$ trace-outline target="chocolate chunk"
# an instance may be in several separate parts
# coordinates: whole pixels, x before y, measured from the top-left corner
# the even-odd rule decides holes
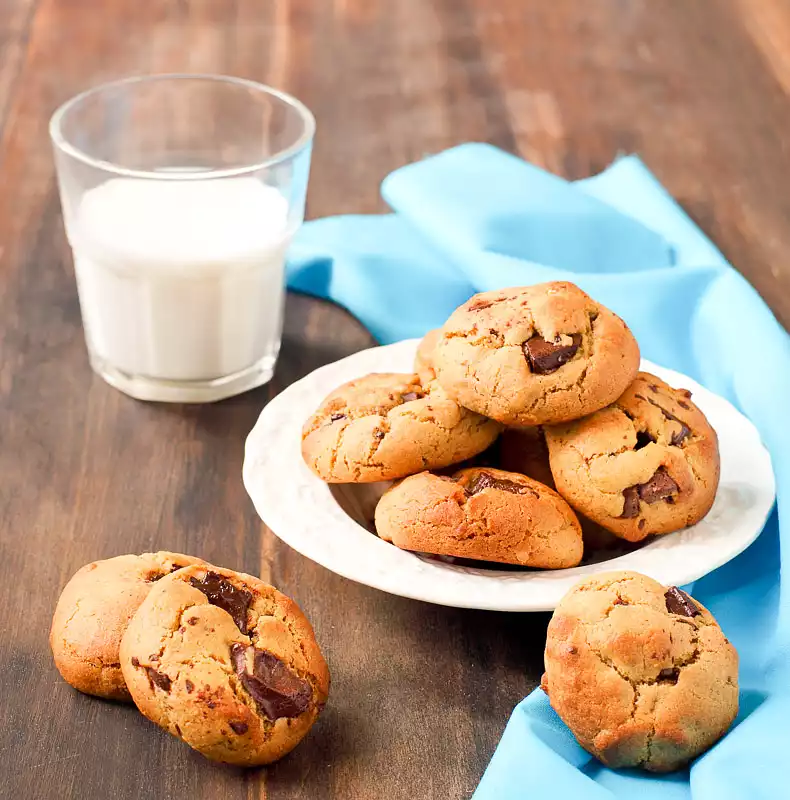
[[[346,418],[346,415],[341,413],[333,413],[330,417],[330,422],[333,422],[341,420]]]
[[[543,339],[540,335],[536,334],[522,345],[525,356],[533,373],[540,374],[548,374],[555,371],[572,359],[580,347],[582,340],[581,334],[570,334],[572,343],[568,345],[561,344],[561,337],[557,336],[554,342],[549,342]]]
[[[230,721],[229,724],[230,728],[238,735],[242,735],[248,731],[248,724],[244,722],[240,721]]]
[[[631,486],[623,490],[624,502],[623,511],[620,516],[621,518],[628,519],[637,517],[639,513],[639,498],[637,486]]]
[[[648,388],[653,392],[656,393],[660,390],[656,384],[649,384]]]
[[[201,591],[208,599],[210,604],[225,610],[233,619],[237,627],[243,634],[247,634],[247,610],[252,600],[252,595],[249,591],[235,587],[232,583],[217,573],[209,570],[201,580],[193,577],[190,580],[191,585]]]
[[[639,520],[638,527],[639,530],[643,530],[647,521],[644,518]]]
[[[649,432],[645,431],[638,431],[636,435],[636,444],[633,450],[639,450],[643,448],[649,444],[655,442],[655,440]]]
[[[681,427],[680,431],[674,432],[671,437],[670,444],[678,447],[683,441],[692,432],[684,422],[671,412],[666,409],[658,403],[648,398],[640,398],[645,399],[660,410],[665,418],[671,421],[677,422]]]
[[[231,648],[231,657],[234,668],[244,687],[253,698],[261,712],[272,721],[282,718],[299,716],[309,708],[312,697],[312,689],[309,683],[295,674],[279,659],[270,652],[234,642]],[[253,673],[247,672],[247,653],[253,651]]]
[[[638,490],[639,498],[649,504],[653,504],[661,500],[665,500],[678,493],[679,489],[676,483],[666,471],[664,467],[660,467],[648,482],[638,485]]]
[[[197,624],[199,620],[198,619],[197,617],[190,617],[187,621],[189,625],[193,626]]]
[[[184,565],[177,564],[173,564],[170,569],[167,573],[159,571],[149,574],[147,578],[147,582],[155,582],[161,579],[167,575],[172,573],[182,568]]]
[[[185,683],[185,688],[187,693],[192,693],[193,689],[194,691],[194,686],[193,682],[186,678]]]
[[[140,662],[139,661],[136,657],[131,657],[131,662],[132,666],[136,668],[140,666]]]
[[[658,682],[676,684],[679,676],[679,668],[666,668],[661,670],[658,676]]]
[[[148,676],[150,686],[153,691],[154,685],[166,692],[170,691],[172,681],[166,674],[158,672],[158,671],[150,667],[144,667]]]
[[[690,405],[686,402],[681,400],[677,401],[679,406],[685,409],[690,409]]]
[[[690,597],[682,590],[677,587],[673,586],[668,588],[665,594],[665,599],[667,610],[671,613],[687,617],[694,617],[701,614],[698,608]]]
[[[478,493],[487,488],[493,488],[498,489],[515,494],[536,494],[531,488],[506,479],[501,479],[494,476],[489,473],[482,472],[475,476],[472,480],[465,488],[468,494],[473,495]]]
[[[671,437],[670,444],[675,446],[679,446],[687,436],[689,436],[691,432],[688,426],[681,422],[681,427],[680,431],[674,432]]]
[[[401,395],[402,402],[409,402],[424,397],[424,394],[420,392],[408,392]]]
[[[692,392],[686,389],[682,389],[678,391],[684,396],[689,399],[692,397]]]

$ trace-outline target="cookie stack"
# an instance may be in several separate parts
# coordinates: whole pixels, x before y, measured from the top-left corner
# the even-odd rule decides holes
[[[325,704],[329,686],[329,672],[309,623],[293,601],[256,577],[213,566],[188,555],[165,552],[121,556],[88,564],[76,573],[63,590],[56,608],[49,638],[56,666],[65,680],[80,691],[113,700],[132,700],[144,715],[212,760],[243,766],[267,764],[285,755],[307,734]]]
[[[335,389],[303,427],[302,452],[305,462],[320,478],[331,483],[398,481],[385,492],[375,511],[377,535],[403,549],[438,555],[549,569],[572,567],[605,535],[636,543],[653,534],[666,534],[696,523],[710,510],[718,486],[719,464],[717,436],[686,390],[674,388],[652,375],[639,372],[640,355],[636,339],[622,320],[570,282],[551,283],[480,293],[458,308],[441,329],[429,333],[418,347],[413,374],[371,374]]]

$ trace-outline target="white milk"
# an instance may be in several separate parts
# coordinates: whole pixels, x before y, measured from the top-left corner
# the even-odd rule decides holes
[[[275,360],[279,348],[284,290],[284,255],[290,237],[287,200],[276,190],[250,177],[220,180],[152,181],[115,178],[87,192],[68,222],[68,235],[73,248],[81,308],[89,347],[94,355],[116,369],[134,376],[175,381],[210,381],[237,373],[265,359]]]

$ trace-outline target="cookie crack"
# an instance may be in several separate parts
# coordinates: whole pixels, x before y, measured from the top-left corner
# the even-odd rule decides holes
[[[583,394],[582,384],[586,377],[589,367],[589,363],[586,363],[579,375],[573,383],[561,386],[549,387],[531,403],[528,407],[522,414],[526,414],[530,413],[540,404],[545,404],[547,396],[562,393],[566,393],[578,389],[580,394]],[[568,364],[573,363],[574,359],[571,359]]]
[[[340,429],[338,434],[338,438],[331,452],[329,470],[330,474],[333,473],[336,465],[339,454],[346,431],[350,426],[349,422]]]
[[[597,623],[587,623],[581,622],[587,644],[590,650],[604,665],[609,667],[619,676],[630,684],[632,688],[636,691],[638,687],[661,684],[660,672],[654,679],[644,680],[635,680],[626,674],[609,658],[590,642],[587,633],[588,626]],[[671,666],[664,669],[679,670],[696,663],[701,655],[698,630],[695,626],[691,641],[692,651],[688,657],[678,660],[672,659]],[[615,602],[607,613],[606,618],[610,614],[616,604]],[[636,603],[635,605],[650,606],[646,603]]]
[[[374,431],[370,450],[365,460],[366,466],[372,466],[372,460],[381,445],[391,430],[391,422],[388,416],[385,416]]]

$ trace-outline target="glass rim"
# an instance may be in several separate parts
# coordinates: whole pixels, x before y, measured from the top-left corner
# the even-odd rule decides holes
[[[162,73],[153,75],[133,76],[103,83],[79,93],[61,104],[50,117],[49,132],[54,148],[85,164],[119,176],[158,180],[181,181],[218,179],[248,175],[282,163],[294,157],[310,145],[315,133],[316,124],[314,116],[305,104],[292,95],[257,81],[228,75],[205,73]],[[202,170],[194,172],[171,172],[135,169],[91,156],[70,142],[62,131],[63,121],[70,111],[84,101],[109,89],[137,84],[170,80],[175,81],[187,79],[227,84],[246,88],[278,99],[297,112],[303,123],[303,132],[292,144],[259,161],[243,166]]]

